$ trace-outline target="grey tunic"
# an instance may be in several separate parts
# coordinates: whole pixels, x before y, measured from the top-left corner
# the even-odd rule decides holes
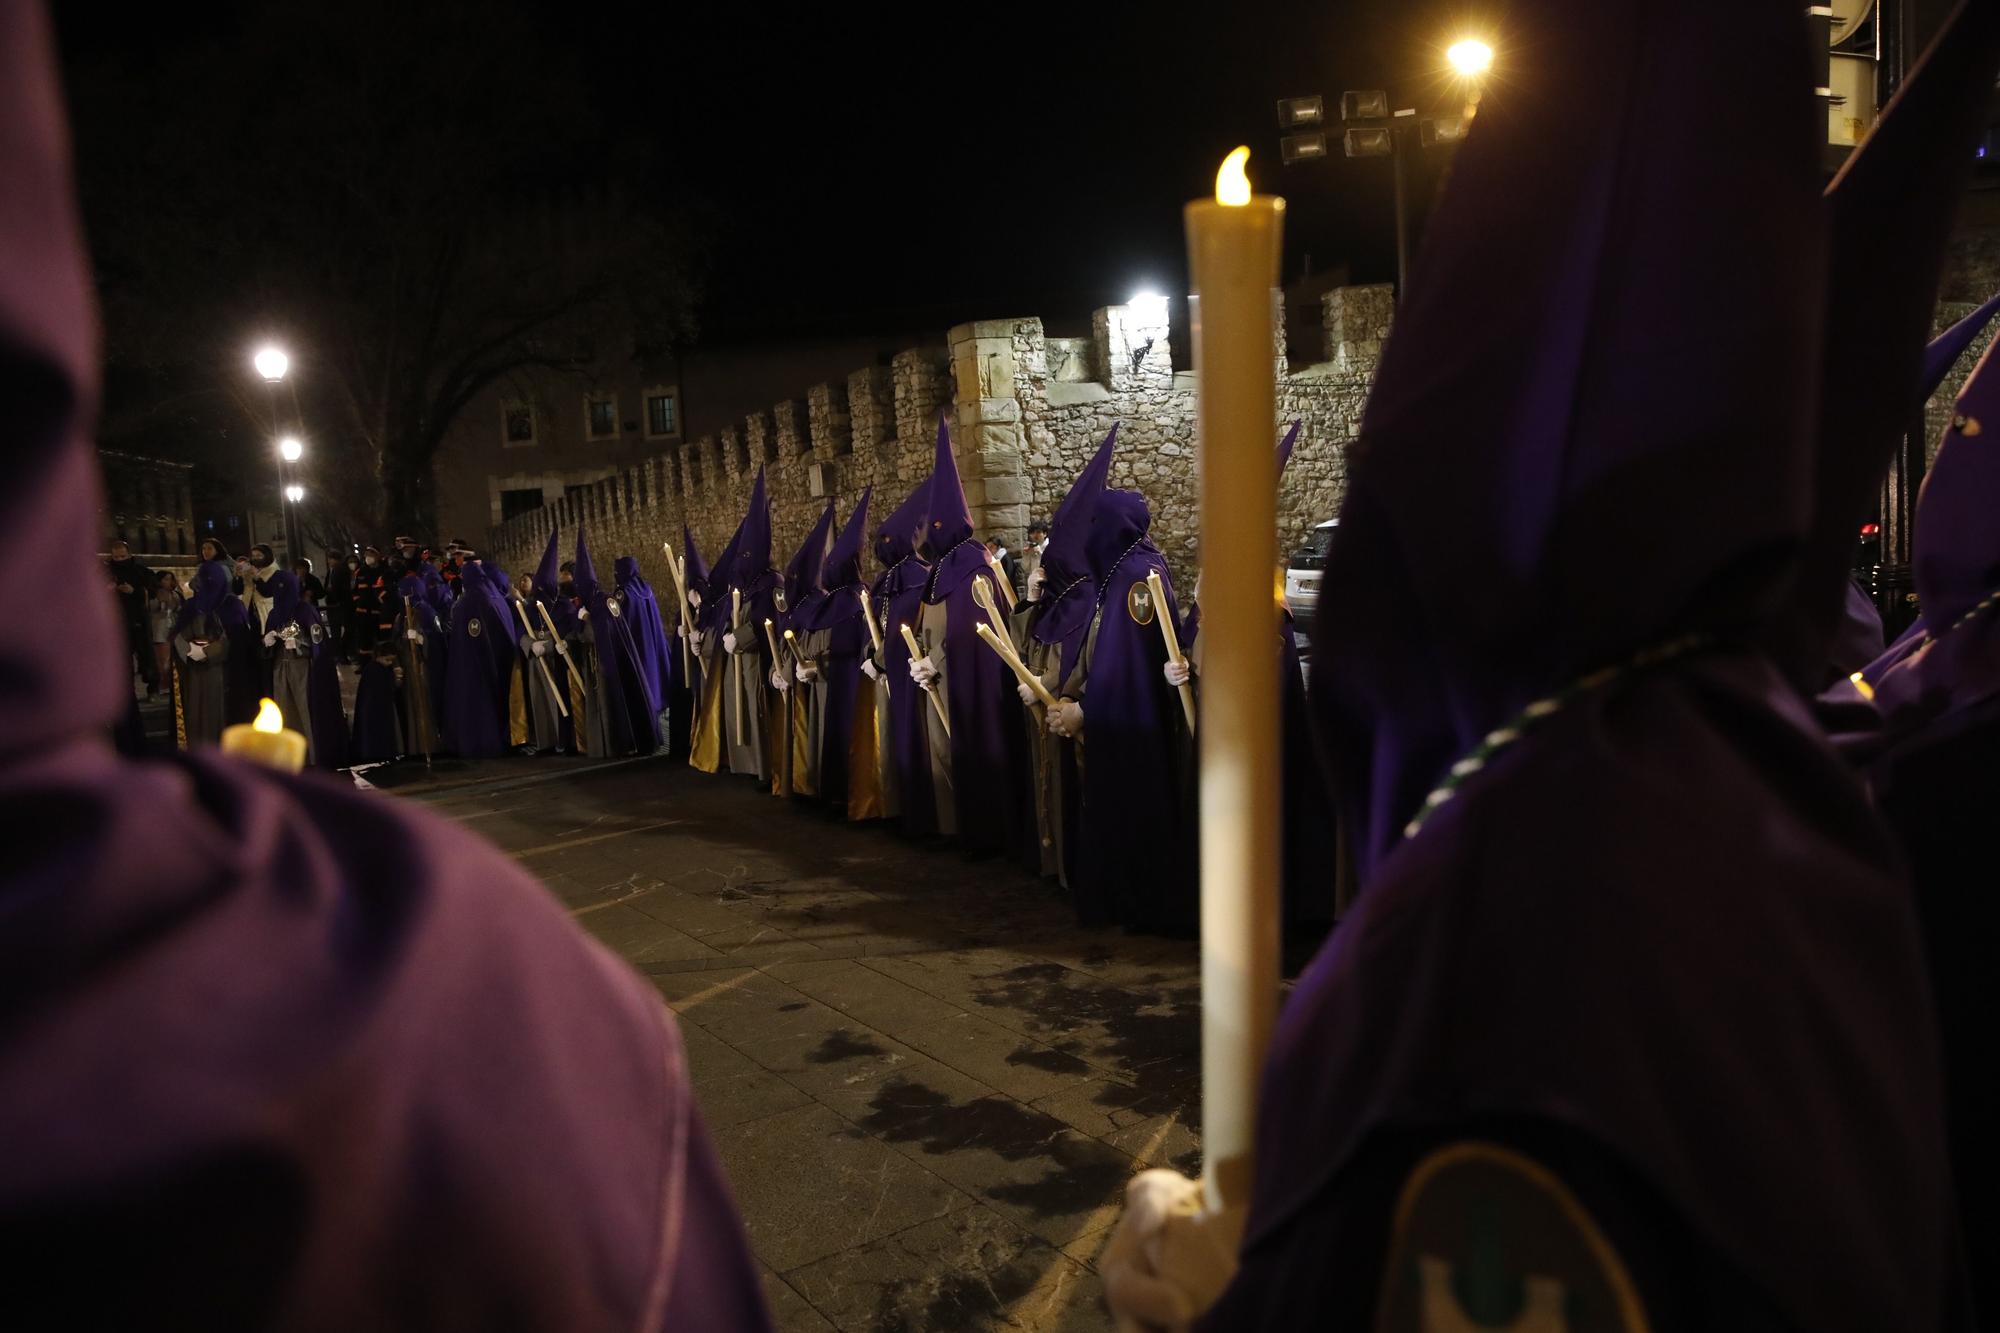
[[[952,780],[951,740],[939,715],[939,708],[926,699],[923,704],[923,714],[928,730],[932,785],[938,832],[949,836],[956,834],[956,808]],[[947,608],[944,604],[932,605],[922,605],[919,624],[915,628],[919,645],[939,674],[932,683],[932,697],[942,702],[947,714],[949,710],[948,675],[945,634]]]
[[[178,706],[181,711],[181,726],[187,746],[219,744],[225,724],[224,663],[228,655],[228,639],[219,624],[211,622],[187,627],[172,639],[179,692]],[[201,645],[203,656],[199,661],[190,655],[190,647]]]

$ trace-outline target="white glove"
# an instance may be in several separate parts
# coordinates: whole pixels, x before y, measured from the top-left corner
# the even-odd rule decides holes
[[[1202,1211],[1202,1184],[1169,1170],[1149,1169],[1128,1182],[1124,1212],[1098,1266],[1117,1333],[1134,1333],[1150,1329],[1184,1329],[1213,1306],[1234,1277],[1245,1218],[1240,1207],[1213,1214]]]
[[[726,631],[723,636],[722,644],[725,653],[733,655],[738,652],[738,640],[733,631]]]
[[[530,649],[531,654],[536,657],[542,657],[546,655],[549,649],[549,645],[547,641],[537,639],[531,642]]]
[[[1046,581],[1045,569],[1039,565],[1029,575],[1026,586],[1025,597],[1027,601],[1039,601]]]
[[[927,655],[923,657],[912,659],[909,664],[909,669],[912,680],[921,688],[927,691],[931,690],[939,673],[930,657]]]
[[[705,653],[705,635],[702,631],[696,630],[689,633],[689,642],[690,650],[694,656],[699,657]]]
[[[278,636],[276,632],[267,632],[263,637],[262,643],[267,647],[275,646],[278,640]]]
[[[1048,709],[1047,728],[1053,734],[1067,738],[1074,738],[1082,731],[1084,724],[1084,712],[1081,704],[1069,699],[1060,699],[1054,708]]]
[[[579,608],[576,613],[579,621],[586,621],[590,618],[587,608]]]
[[[417,628],[411,627],[405,629],[405,635],[408,640],[414,643],[419,643],[423,641],[424,637],[423,632]]]
[[[808,662],[800,661],[795,666],[796,679],[802,683],[812,683],[818,679],[819,673],[818,667]]]
[[[1031,686],[1025,683],[1017,683],[1017,694],[1023,704],[1031,706],[1038,701],[1038,697]]]
[[[204,661],[206,657],[206,650],[203,644],[190,642],[187,649],[187,656],[190,661]]]
[[[773,688],[781,691],[789,691],[792,684],[789,676],[780,669],[774,668],[769,674],[769,680]]]
[[[1185,661],[1177,662],[1169,660],[1163,664],[1163,674],[1168,684],[1176,688],[1188,683],[1191,677],[1190,667]]]
[[[872,681],[879,680],[881,675],[880,669],[876,665],[872,657],[863,656],[860,665],[861,671]]]

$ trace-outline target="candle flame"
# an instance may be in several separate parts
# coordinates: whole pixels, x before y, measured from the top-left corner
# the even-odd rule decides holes
[[[282,712],[273,699],[266,697],[261,702],[258,714],[253,724],[253,731],[265,734],[280,734],[284,729]]]
[[[1865,700],[1873,700],[1876,692],[1873,688],[1865,679],[1862,672],[1858,671],[1851,674],[1850,681]]]
[[[766,618],[763,623],[767,629],[773,626],[773,620],[770,618]]]
[[[1253,197],[1245,169],[1250,153],[1248,146],[1238,146],[1225,158],[1216,176],[1216,196],[1218,203],[1228,206],[1247,206]]]
[[[791,641],[795,639],[795,635],[794,631],[788,628],[784,633],[784,637],[787,641]]]

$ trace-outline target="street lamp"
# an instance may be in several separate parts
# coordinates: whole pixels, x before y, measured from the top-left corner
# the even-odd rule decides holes
[[[1462,76],[1475,79],[1483,76],[1489,72],[1493,64],[1494,52],[1490,44],[1476,38],[1466,38],[1452,44],[1446,51],[1447,61],[1453,70]]]
[[[253,365],[259,375],[266,381],[274,384],[284,379],[289,369],[289,358],[285,352],[274,346],[266,346],[257,352],[253,358]]]
[[[295,484],[285,486],[285,497],[291,504],[296,505],[302,501],[304,496],[304,487]]]
[[[302,457],[303,449],[302,444],[296,437],[288,436],[281,439],[278,443],[279,454],[286,462],[296,462]]]

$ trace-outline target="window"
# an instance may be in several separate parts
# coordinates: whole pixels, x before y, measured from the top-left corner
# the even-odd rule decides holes
[[[531,488],[502,490],[500,496],[502,522],[506,521],[525,513],[541,508],[544,502],[543,492],[539,487]]]
[[[593,440],[615,436],[618,432],[618,421],[617,402],[615,397],[586,399],[586,437]]]
[[[674,395],[671,391],[649,390],[645,399],[645,414],[646,434],[649,438],[671,436],[678,434],[677,403]]]
[[[502,404],[504,448],[536,444],[536,428],[535,413],[532,404],[516,402]]]

